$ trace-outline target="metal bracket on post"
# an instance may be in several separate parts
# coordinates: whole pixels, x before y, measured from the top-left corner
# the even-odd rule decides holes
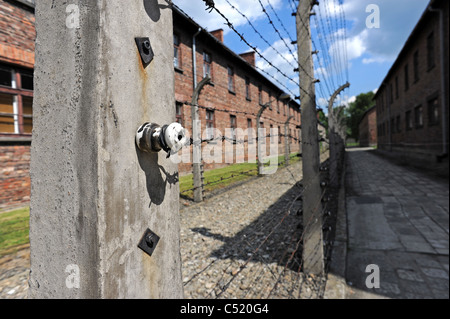
[[[151,257],[153,253],[160,239],[161,238],[149,229],[148,228],[142,237],[138,245],[139,248],[141,249]]]
[[[147,37],[137,37],[136,39],[135,37],[136,44],[138,48],[143,64],[144,64],[144,68],[148,66],[150,64],[154,57],[154,53],[151,46],[150,39]]]

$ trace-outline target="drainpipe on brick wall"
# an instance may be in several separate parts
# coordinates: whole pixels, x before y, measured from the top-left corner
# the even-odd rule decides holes
[[[445,33],[444,13],[443,9],[435,9],[430,6],[428,9],[430,11],[439,13],[440,19],[440,62],[441,66],[440,70],[441,74],[441,101],[442,113],[441,111],[442,117],[442,132],[443,148],[442,153],[440,157],[444,157],[448,155],[448,149],[447,142],[448,144],[447,135],[447,125],[446,102],[446,95],[445,93],[447,86],[445,83],[445,40],[444,31]]]
[[[196,38],[201,31],[201,28],[199,28],[197,32],[194,34],[193,39],[192,51],[193,71],[193,88],[195,92],[195,90],[197,86],[197,81],[196,62]]]

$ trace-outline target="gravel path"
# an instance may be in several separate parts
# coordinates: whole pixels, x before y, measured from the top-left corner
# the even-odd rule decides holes
[[[16,253],[0,258],[0,299],[24,299],[27,297],[28,287],[28,280],[30,264],[29,263],[29,249],[24,249]]]
[[[304,277],[299,270],[301,258],[301,250],[298,243],[302,230],[298,213],[301,208],[301,201],[294,201],[301,191],[298,181],[302,179],[300,162],[289,167],[280,169],[276,174],[256,179],[207,200],[200,204],[196,204],[186,207],[189,203],[185,201],[181,213],[181,251],[183,263],[183,278],[185,298],[249,298],[254,299],[265,298],[318,298],[322,296],[325,283],[325,278]]]
[[[183,264],[183,279],[185,298],[247,298],[251,299],[268,298],[319,298],[323,295],[326,278],[305,277],[300,271],[301,253],[299,242],[302,230],[300,211],[302,202],[295,199],[301,191],[301,163],[298,162],[287,168],[282,168],[275,174],[255,179],[210,198],[198,204],[181,199],[181,253]],[[27,297],[29,266],[29,250],[23,250],[15,254],[0,259],[0,299],[20,299]],[[325,161],[328,154],[324,154],[321,161]]]

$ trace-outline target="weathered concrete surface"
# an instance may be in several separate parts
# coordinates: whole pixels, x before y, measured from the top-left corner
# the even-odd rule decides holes
[[[32,188],[30,232],[31,258],[30,298],[182,298],[179,231],[177,167],[162,154],[143,154],[137,150],[134,140],[135,130],[149,119],[163,125],[174,120],[174,92],[172,34],[172,14],[165,0],[128,1],[110,0],[91,1],[85,0],[72,1],[80,11],[80,28],[67,27],[67,2],[43,0],[36,4],[36,24],[37,28],[33,141],[31,167]],[[134,38],[149,36],[155,56],[152,63],[144,70]],[[161,237],[153,256],[149,257],[136,246],[148,227]],[[65,281],[72,274],[66,271],[69,265],[78,265],[80,272],[80,288],[69,288]]]
[[[347,153],[347,179],[346,186],[347,200],[346,204],[348,233],[345,277],[347,282],[345,298],[449,298],[449,257],[449,188],[448,181],[426,175],[419,171],[396,165],[388,160],[378,156],[367,149],[356,149]],[[367,289],[366,284],[367,275],[366,267],[371,264],[377,265],[380,270],[380,288]]]

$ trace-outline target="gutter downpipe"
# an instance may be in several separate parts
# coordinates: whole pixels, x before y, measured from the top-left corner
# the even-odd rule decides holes
[[[444,14],[443,9],[436,9],[431,6],[428,9],[429,11],[439,13],[440,19],[440,62],[441,66],[440,70],[441,74],[441,103],[442,113],[441,111],[442,119],[442,135],[443,147],[442,154],[438,157],[444,157],[448,155],[448,149],[447,142],[448,144],[447,135],[447,125],[446,102],[446,96],[445,91],[447,87],[445,83],[445,72],[444,74],[445,66],[445,41],[444,34],[445,30],[444,19]]]
[[[197,86],[197,81],[196,62],[196,37],[198,36],[202,29],[200,27],[197,32],[194,34],[193,39],[192,52],[193,70],[193,88],[195,92],[195,90]]]

